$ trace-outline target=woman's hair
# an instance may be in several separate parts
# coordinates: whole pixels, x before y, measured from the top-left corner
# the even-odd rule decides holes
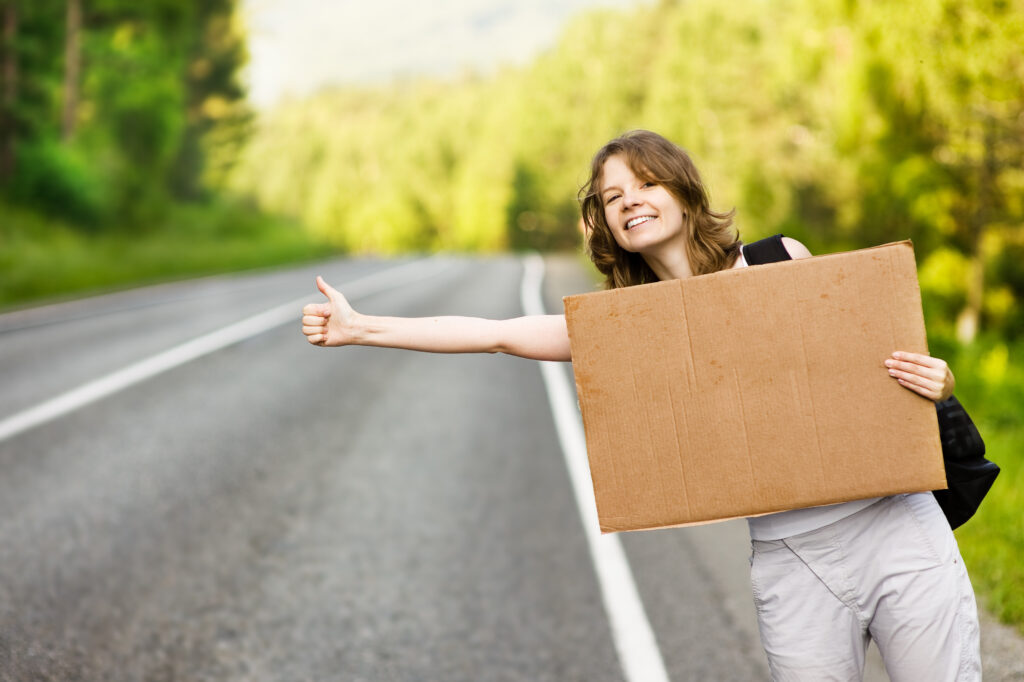
[[[596,268],[605,276],[605,287],[609,289],[659,281],[656,275],[640,254],[627,251],[618,245],[606,221],[600,186],[605,162],[612,156],[621,155],[637,178],[661,184],[680,204],[684,215],[684,228],[688,231],[687,256],[693,275],[704,274],[728,268],[736,261],[741,243],[731,224],[735,210],[724,213],[712,212],[707,194],[694,163],[685,151],[658,134],[643,130],[635,130],[606,143],[593,158],[590,177],[578,194],[585,226],[587,251]]]

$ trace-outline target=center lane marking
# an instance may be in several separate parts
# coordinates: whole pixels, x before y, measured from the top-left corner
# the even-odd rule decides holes
[[[311,293],[293,301],[275,307],[141,360],[0,420],[0,442],[53,420],[133,385],[198,358],[290,322],[298,323],[301,317],[301,307],[319,295],[314,289]],[[452,263],[434,258],[428,258],[407,263],[365,276],[339,286],[349,298],[354,299],[378,293],[432,277],[451,267]]]

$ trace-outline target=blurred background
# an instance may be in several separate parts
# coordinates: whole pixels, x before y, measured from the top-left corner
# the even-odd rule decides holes
[[[894,3],[836,0],[700,0],[648,2],[465,0],[437,3],[243,0],[0,0],[0,307],[13,308],[129,285],[342,255],[581,249],[576,195],[594,151],[610,138],[635,127],[658,131],[693,153],[719,209],[737,208],[740,233],[747,242],[778,232],[800,239],[816,254],[853,249],[910,238],[915,246],[932,353],[949,360],[958,378],[957,394],[980,424],[991,455],[1005,470],[978,518],[957,533],[982,598],[1001,619],[1024,628],[1024,515],[1024,419],[1024,0],[940,0]]]

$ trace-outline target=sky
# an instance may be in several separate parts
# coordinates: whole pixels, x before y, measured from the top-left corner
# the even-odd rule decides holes
[[[639,0],[245,0],[241,3],[249,35],[250,60],[246,73],[252,103],[259,108],[270,106],[284,96],[305,96],[327,85],[380,82],[413,75],[453,76],[468,70],[486,74],[501,65],[525,63],[542,50],[553,45],[569,17],[583,10],[596,7],[626,7],[641,4]]]

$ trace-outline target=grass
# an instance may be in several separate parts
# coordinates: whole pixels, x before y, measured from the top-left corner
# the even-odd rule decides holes
[[[1024,342],[1008,343],[995,339],[982,339],[961,350],[949,361],[957,376],[957,395],[972,416],[985,442],[988,458],[1000,464],[1001,472],[975,517],[955,532],[981,603],[1004,623],[1012,624],[1024,635],[1024,532],[1024,380]]]
[[[102,231],[90,231],[45,218],[33,212],[0,205],[0,309],[163,281],[319,259],[333,252],[331,248],[310,238],[301,226],[285,218],[270,216],[243,206],[225,204],[171,207],[158,224],[143,230],[131,230],[118,226]]]
[[[1003,622],[1014,625],[1024,635],[1024,563],[1020,560],[1024,552],[1024,518],[1021,511],[1024,498],[1024,469],[1021,465],[1024,458],[1024,428],[993,428],[983,422],[978,424],[985,438],[989,458],[1000,464],[1002,470],[991,491],[974,518],[956,531],[959,544],[981,602]]]

